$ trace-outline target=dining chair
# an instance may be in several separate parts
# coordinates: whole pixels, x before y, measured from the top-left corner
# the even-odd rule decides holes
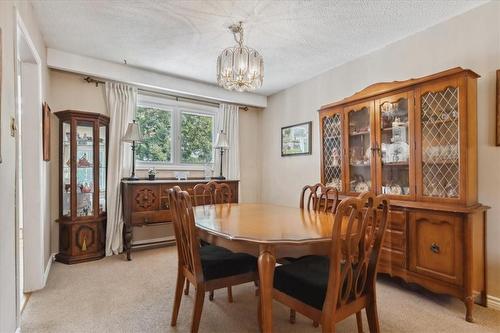
[[[193,188],[193,200],[195,205],[202,205],[217,204],[228,203],[232,202],[232,191],[230,186],[226,183],[220,183],[216,181],[211,181],[205,184],[196,184]]]
[[[339,196],[338,191],[336,188],[330,186],[326,186],[320,183],[313,185],[308,185],[304,186],[301,192],[300,201],[300,208],[309,210],[329,212],[335,213],[338,203]]]
[[[370,332],[380,332],[376,301],[376,278],[381,246],[388,219],[389,201],[385,195],[376,196],[372,193],[366,192],[357,197],[347,198],[341,201],[334,216],[334,220],[330,252],[329,256],[308,256],[275,268],[273,297],[281,303],[321,324],[323,332],[335,332],[335,324],[355,313],[359,333],[363,330],[361,311],[365,308]]]
[[[225,183],[220,183],[216,181],[211,181],[204,184],[196,184],[193,188],[193,200],[195,206],[202,205],[220,204],[232,202],[232,193],[231,189],[229,185]],[[228,286],[227,290],[228,294],[228,300],[230,303],[233,302],[232,292],[232,288]],[[184,290],[184,294],[187,295],[189,294],[189,283],[190,282],[186,281],[186,285]],[[213,302],[214,296],[214,291],[211,291],[209,295],[209,300]],[[200,241],[203,246],[210,244],[202,240]]]
[[[169,202],[172,212],[178,255],[178,269],[173,310],[172,311],[171,326],[176,326],[185,278],[195,287],[195,297],[191,328],[191,332],[197,332],[199,327],[205,294],[205,292],[258,280],[257,267],[257,258],[244,253],[234,253],[224,248],[212,245],[201,246],[197,235],[191,199],[188,193],[177,187],[169,189]]]

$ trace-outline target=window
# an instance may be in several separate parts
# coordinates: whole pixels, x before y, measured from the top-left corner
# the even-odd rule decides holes
[[[137,147],[136,156],[139,167],[153,167],[164,168],[181,166],[185,168],[202,168],[204,164],[213,163],[214,159],[214,152],[213,145],[215,138],[215,127],[218,108],[202,105],[173,101],[152,96],[140,95],[136,115],[136,119],[140,126],[144,139]]]

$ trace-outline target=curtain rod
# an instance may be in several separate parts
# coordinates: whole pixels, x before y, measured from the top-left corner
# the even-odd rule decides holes
[[[210,105],[219,107],[220,103],[207,101],[205,100],[193,98],[171,94],[160,92],[153,91],[145,89],[139,88],[138,89],[139,91],[144,92],[150,94],[154,94],[162,96],[166,96],[176,100],[177,101],[183,100],[188,101],[194,102],[200,104]],[[105,81],[95,79],[89,76],[87,76],[83,79],[88,83],[95,83],[95,84],[97,88],[99,84],[105,84]],[[246,106],[242,106],[238,105],[239,108],[244,111],[248,111],[250,109]],[[234,104],[232,103],[227,103],[230,104]]]

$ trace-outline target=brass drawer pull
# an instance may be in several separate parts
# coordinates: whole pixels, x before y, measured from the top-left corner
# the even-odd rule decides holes
[[[435,244],[437,243],[432,243],[431,247],[430,248],[432,252],[436,253],[440,253],[440,249],[439,245]]]

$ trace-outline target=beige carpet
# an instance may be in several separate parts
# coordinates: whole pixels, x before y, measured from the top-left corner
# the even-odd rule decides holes
[[[122,256],[116,256],[93,262],[71,266],[55,263],[50,274],[47,286],[44,290],[32,294],[22,317],[22,332],[189,332],[193,302],[192,294],[183,297],[177,328],[169,327],[176,274],[176,247],[158,249],[133,252],[133,262],[125,262]],[[382,332],[500,332],[500,312],[477,306],[475,314],[476,323],[471,324],[464,321],[464,305],[457,300],[424,292],[411,291],[392,279],[382,279],[378,284],[379,315]],[[256,309],[257,305],[253,283],[233,288],[234,304],[228,304],[225,290],[216,291],[214,302],[209,302],[206,296],[199,332],[258,332]],[[310,320],[297,314],[297,324],[288,324],[288,310],[275,302],[274,309],[274,326],[276,332],[320,332],[320,328],[313,328]],[[337,326],[339,332],[356,332],[355,318],[348,318]],[[369,331],[365,319],[365,332]]]

